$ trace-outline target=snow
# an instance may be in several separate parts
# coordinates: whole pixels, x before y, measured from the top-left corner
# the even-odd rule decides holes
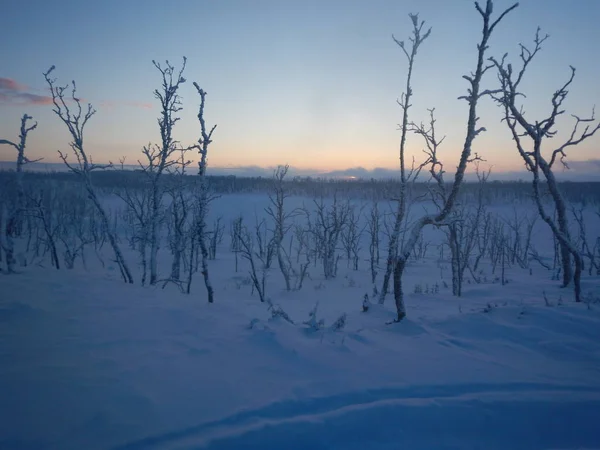
[[[286,292],[280,272],[272,268],[267,281],[267,296],[293,319],[293,324],[276,316],[250,292],[244,261],[238,274],[226,241],[210,266],[217,301],[209,306],[198,274],[190,296],[182,294],[173,286],[151,288],[120,283],[118,274],[95,266],[90,256],[88,272],[79,267],[71,271],[29,266],[16,275],[0,275],[0,449],[346,449],[551,449],[600,448],[600,304],[574,304],[571,291],[560,289],[549,272],[535,265],[532,274],[515,266],[507,270],[508,283],[464,284],[464,296],[456,299],[442,283],[450,279],[449,268],[439,267],[434,249],[424,261],[411,261],[406,273],[408,318],[398,324],[388,324],[395,316],[391,297],[383,307],[371,301],[368,312],[362,312],[364,294],[371,289],[366,261],[356,273],[341,260],[338,278],[324,281],[320,267],[312,268],[302,291]],[[213,214],[224,215],[224,224],[241,212],[250,224],[255,211],[262,212],[267,196],[231,196],[217,200]],[[585,275],[582,289],[589,298],[599,298],[600,277]],[[440,283],[439,294],[414,294],[413,285]],[[318,301],[315,319],[325,325],[316,331],[304,323]],[[343,313],[347,314],[344,328],[335,332],[331,326]],[[549,236],[541,223],[534,239],[541,243]],[[163,249],[164,267],[168,267],[168,250]],[[547,307],[541,293],[545,292],[551,304]],[[126,255],[133,264],[134,254]]]

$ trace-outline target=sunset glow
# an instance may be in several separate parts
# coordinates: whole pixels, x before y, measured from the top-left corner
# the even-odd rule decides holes
[[[427,119],[427,108],[436,107],[438,133],[448,136],[441,150],[443,160],[454,168],[462,145],[467,114],[466,103],[456,99],[466,93],[467,84],[461,77],[472,69],[479,26],[472,1],[408,0],[283,2],[268,0],[257,4],[239,1],[182,1],[165,13],[161,1],[108,2],[86,3],[38,2],[24,15],[14,0],[4,11],[2,66],[0,73],[0,137],[17,138],[19,118],[25,111],[39,121],[39,128],[30,137],[30,156],[57,163],[57,151],[68,147],[68,136],[52,111],[42,72],[54,63],[61,84],[76,79],[79,95],[89,100],[97,110],[86,131],[86,146],[97,161],[115,161],[123,156],[135,163],[143,145],[158,140],[158,104],[152,93],[160,81],[151,61],[168,59],[178,67],[184,54],[188,58],[181,119],[174,132],[183,146],[198,140],[197,97],[191,82],[196,80],[208,93],[206,119],[217,125],[209,167],[274,166],[287,163],[296,168],[325,172],[355,167],[395,169],[398,163],[400,109],[396,103],[404,88],[407,60],[390,36],[407,39],[410,29],[409,12],[417,12],[434,31],[418,54],[414,74],[414,96],[410,116],[416,123]],[[500,56],[507,51],[516,63],[520,42],[529,43],[538,25],[552,35],[528,72],[526,112],[541,118],[548,114],[549,96],[567,77],[570,63],[579,70],[568,101],[568,112],[588,116],[600,96],[596,75],[600,70],[595,45],[599,40],[600,3],[587,1],[575,2],[566,11],[561,0],[546,1],[541,12],[536,1],[524,2],[493,38],[490,53]],[[495,171],[521,171],[521,163],[496,105],[487,98],[479,107],[480,124],[488,130],[476,140],[475,149]],[[570,152],[570,161],[598,160],[598,136]],[[423,144],[416,135],[408,135],[408,157],[421,158]],[[568,134],[573,120],[565,113],[556,142]],[[0,160],[12,160],[11,148],[0,147]],[[490,72],[485,80],[486,88],[494,88],[498,82]],[[54,26],[58,23],[69,23],[68,29]],[[510,2],[501,0],[497,7],[506,7]]]

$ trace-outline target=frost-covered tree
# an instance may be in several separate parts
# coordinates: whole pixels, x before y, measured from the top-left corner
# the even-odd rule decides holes
[[[551,95],[551,108],[548,116],[540,120],[534,120],[527,118],[518,98],[525,96],[521,91],[521,85],[529,65],[541,48],[548,35],[541,37],[539,27],[535,35],[533,50],[520,43],[520,69],[515,69],[507,60],[507,54],[501,60],[490,58],[499,73],[500,89],[492,94],[504,111],[504,120],[510,131],[518,151],[533,179],[532,183],[535,202],[540,216],[548,225],[559,243],[564,287],[573,282],[576,302],[581,301],[581,275],[583,268],[583,258],[570,233],[568,215],[567,203],[558,185],[554,172],[554,167],[557,162],[568,168],[566,160],[568,150],[593,136],[600,128],[600,122],[595,120],[594,111],[588,119],[572,115],[575,121],[568,139],[560,145],[552,147],[550,152],[544,152],[543,143],[555,136],[557,119],[564,114],[563,104],[568,95],[568,91],[575,77],[575,68],[571,66],[569,79]],[[544,204],[542,178],[551,197],[556,215],[555,219]],[[575,271],[571,267],[574,259]]]
[[[397,45],[401,48],[407,59],[408,63],[405,92],[401,95],[401,99],[397,101],[402,111],[402,121],[400,125],[401,134],[399,151],[400,173],[400,189],[398,193],[394,224],[388,242],[388,252],[386,268],[380,293],[379,303],[383,303],[388,292],[389,282],[396,262],[402,224],[405,220],[407,209],[408,186],[410,182],[415,180],[419,173],[414,165],[408,170],[406,159],[406,142],[409,129],[409,118],[408,113],[411,106],[412,90],[412,78],[415,59],[421,44],[430,36],[431,28],[423,33],[424,21],[419,22],[418,14],[409,14],[413,27],[412,35],[409,39],[411,44],[407,47],[404,41],[400,41],[392,36]]]
[[[116,234],[112,231],[108,214],[101,203],[93,184],[91,175],[93,171],[104,169],[113,164],[103,165],[94,163],[91,156],[87,154],[84,145],[84,131],[89,119],[97,112],[89,102],[85,111],[82,107],[81,99],[77,97],[75,80],[71,82],[69,96],[69,85],[62,86],[56,85],[56,79],[50,78],[50,74],[56,69],[53,65],[48,71],[43,74],[50,89],[54,107],[53,111],[66,126],[71,136],[72,140],[69,144],[77,162],[72,164],[68,159],[68,155],[59,150],[59,156],[66,166],[83,181],[88,196],[99,213],[105,230],[114,253],[116,263],[125,282],[133,284],[133,278],[121,251]]]
[[[116,193],[124,202],[127,208],[123,215],[124,219],[131,229],[129,239],[131,248],[137,250],[139,257],[139,264],[141,268],[141,284],[145,285],[147,280],[148,270],[148,249],[150,241],[150,233],[151,213],[152,209],[151,202],[151,189],[147,189],[145,185],[141,188],[131,188],[127,186],[120,192]]]
[[[168,232],[168,239],[172,255],[171,272],[169,280],[175,283],[180,282],[181,270],[181,265],[184,259],[187,241],[186,237],[189,235],[188,224],[188,218],[190,214],[191,206],[191,199],[188,193],[188,186],[186,173],[186,169],[191,163],[186,157],[187,149],[181,149],[177,163],[170,168],[169,173],[171,178],[169,185],[165,187],[166,194],[170,199],[166,220]]]
[[[28,121],[33,120],[32,116],[24,114],[21,119],[20,133],[18,142],[14,142],[6,139],[0,139],[0,145],[9,145],[15,148],[17,152],[16,165],[14,181],[14,197],[11,209],[5,208],[1,213],[3,222],[0,231],[0,251],[4,251],[6,260],[7,270],[10,273],[14,272],[15,259],[14,254],[14,237],[20,235],[25,205],[25,196],[23,182],[23,168],[26,164],[38,161],[39,160],[31,160],[25,155],[28,133],[37,128],[37,122],[28,126]]]
[[[477,160],[476,173],[479,181],[479,185],[475,207],[471,207],[464,203],[457,204],[448,219],[444,229],[451,254],[452,288],[453,295],[457,296],[461,296],[465,273],[468,268],[473,275],[475,263],[473,256],[478,243],[478,239],[486,213],[483,195],[483,189],[489,176],[490,172],[480,172]]]
[[[279,267],[286,285],[286,290],[290,291],[292,287],[290,278],[290,272],[292,269],[290,262],[290,255],[287,255],[283,246],[284,239],[291,226],[290,219],[298,213],[294,210],[285,212],[285,200],[288,196],[285,190],[284,184],[284,180],[289,168],[289,164],[284,166],[278,166],[273,175],[273,182],[269,198],[271,205],[266,208],[266,212],[272,218],[274,230],[273,244],[276,250]]]
[[[379,211],[379,205],[375,199],[372,204],[367,220],[367,232],[369,236],[369,252],[370,258],[369,258],[371,278],[372,288],[374,298],[377,294],[376,280],[380,259],[380,233],[381,217]]]
[[[200,137],[197,145],[192,147],[197,149],[200,156],[198,176],[200,180],[199,194],[196,197],[197,217],[195,223],[195,237],[200,249],[202,261],[202,273],[208,296],[208,303],[214,303],[214,290],[210,280],[208,268],[209,252],[206,240],[206,219],[211,198],[208,191],[208,186],[206,177],[206,173],[208,162],[208,152],[209,146],[212,142],[212,135],[216,128],[216,123],[209,131],[206,125],[204,114],[207,93],[194,81],[194,85],[200,97],[200,104],[197,117],[200,125]]]
[[[307,219],[309,232],[311,233],[315,247],[315,251],[322,261],[324,277],[327,279],[331,279],[337,276],[339,257],[337,253],[339,243],[341,235],[347,224],[351,208],[348,202],[341,203],[338,199],[336,194],[330,206],[326,204],[323,198],[313,201],[316,208],[313,215],[305,211]]]
[[[360,227],[360,219],[362,215],[362,207],[357,212],[355,207],[351,205],[346,226],[343,229],[341,235],[341,239],[343,247],[346,253],[347,267],[352,266],[353,270],[358,270],[359,257],[361,250],[361,240],[365,227]]]
[[[480,98],[489,95],[490,91],[481,89],[481,83],[483,76],[494,65],[486,65],[486,52],[488,48],[489,40],[496,27],[507,14],[518,6],[517,3],[504,11],[497,19],[492,21],[493,7],[493,0],[487,0],[485,8],[475,1],[475,6],[483,21],[481,41],[477,44],[477,59],[475,71],[462,77],[469,83],[468,95],[460,97],[469,104],[466,135],[457,169],[454,176],[454,180],[445,199],[441,204],[440,210],[436,213],[424,215],[415,222],[410,229],[407,238],[402,244],[395,259],[394,274],[394,297],[397,313],[396,321],[401,321],[406,315],[402,279],[407,262],[419,238],[423,228],[428,225],[442,226],[452,211],[457,199],[464,177],[467,166],[473,159],[472,154],[473,143],[476,138],[486,128],[476,126],[479,119],[477,112],[477,106]],[[440,162],[430,157],[429,164],[439,168],[440,177],[444,172]],[[432,138],[436,141],[432,129],[430,133],[425,134],[426,139]],[[418,23],[417,19],[413,19],[413,23]]]
[[[592,245],[588,239],[583,211],[584,213],[584,207],[583,205],[578,208],[572,206],[571,210],[574,218],[578,225],[579,233],[579,241],[580,251],[583,257],[587,257],[589,262],[588,273],[590,277],[595,269],[597,275],[600,275],[600,237],[596,237],[596,242]]]
[[[162,177],[170,166],[176,164],[177,160],[172,157],[179,150],[177,141],[173,136],[173,128],[180,119],[177,114],[181,109],[181,99],[178,93],[180,86],[186,81],[183,75],[187,61],[184,56],[181,69],[177,72],[174,66],[167,61],[164,66],[153,60],[153,64],[161,74],[161,87],[154,90],[154,95],[160,104],[160,115],[157,120],[159,126],[161,141],[156,145],[149,145],[143,148],[144,161],[140,163],[143,171],[148,177],[151,186],[149,220],[149,251],[150,284],[155,284],[158,280],[158,252],[160,245],[160,223],[164,215],[163,206],[164,188],[161,183]]]

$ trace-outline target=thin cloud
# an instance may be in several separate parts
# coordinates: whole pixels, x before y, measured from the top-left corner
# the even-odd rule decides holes
[[[153,107],[153,105],[151,103],[147,102],[125,102],[126,107],[127,106],[145,109],[152,109]]]
[[[19,96],[20,99],[25,100],[25,104],[40,105],[48,105],[53,104],[53,99],[48,96],[43,96],[35,94],[29,93],[21,93]]]
[[[27,90],[26,86],[19,83],[15,80],[8,78],[4,78],[0,77],[0,90],[13,91],[18,92]]]
[[[20,83],[13,79],[0,77],[0,104],[19,105],[48,105],[53,103],[52,98],[48,96],[40,95],[34,93],[25,85]]]
[[[127,101],[121,101],[107,100],[100,102],[99,107],[111,110],[118,107],[123,106],[136,108],[147,109],[152,109],[153,105],[147,102]]]
[[[101,103],[100,101],[99,107],[105,109],[112,109],[116,107],[116,102],[110,101],[102,101]]]

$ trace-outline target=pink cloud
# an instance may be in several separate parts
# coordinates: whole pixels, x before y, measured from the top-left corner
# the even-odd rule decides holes
[[[12,79],[0,77],[0,90],[7,91],[12,91],[16,92],[25,91],[27,90],[27,86],[23,85]]]
[[[100,108],[113,109],[116,105],[117,104],[113,101],[101,101],[99,105]]]
[[[28,93],[21,93],[18,98],[25,100],[23,103],[35,105],[49,105],[54,103],[52,97]]]
[[[39,95],[31,92],[26,85],[20,83],[13,79],[0,77],[0,104],[25,105],[48,105],[53,103],[51,97],[43,95]]]
[[[153,107],[153,105],[151,103],[147,102],[126,102],[125,104],[128,106],[145,109],[152,109]]]

